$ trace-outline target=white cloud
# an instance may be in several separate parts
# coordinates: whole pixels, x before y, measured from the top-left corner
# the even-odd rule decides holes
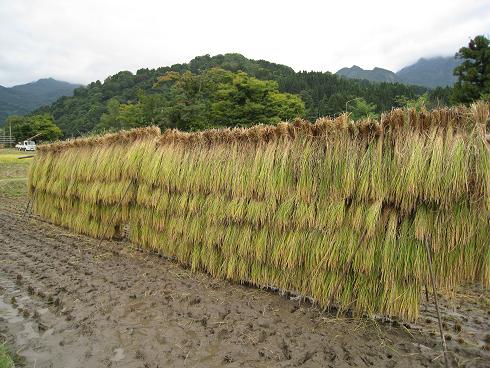
[[[227,1],[183,1],[67,0],[1,0],[0,5],[0,84],[9,86],[51,76],[58,79],[84,83],[104,78],[121,70],[135,71],[140,68],[162,66],[185,62],[198,55],[239,52],[250,58],[260,58],[292,66],[296,70],[310,70],[335,71],[341,67],[356,64],[364,68],[381,67],[397,70],[423,56],[452,55],[473,36],[487,32],[490,21],[490,4],[489,0],[415,1],[307,1],[250,0],[245,2]]]

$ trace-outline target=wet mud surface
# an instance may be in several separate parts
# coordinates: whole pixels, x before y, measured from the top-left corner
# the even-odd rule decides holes
[[[48,367],[443,367],[443,362],[435,312],[431,302],[421,306],[421,316],[417,323],[407,323],[385,319],[356,319],[321,311],[306,301],[279,293],[216,280],[202,273],[194,273],[172,261],[153,254],[135,249],[126,241],[102,242],[72,233],[65,229],[51,225],[34,216],[21,217],[25,203],[0,199],[0,336],[26,360],[27,366]],[[451,365],[455,367],[490,367],[490,294],[479,287],[473,285],[440,300]]]

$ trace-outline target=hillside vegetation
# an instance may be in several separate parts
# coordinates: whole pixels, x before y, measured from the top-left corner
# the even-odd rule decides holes
[[[355,98],[363,98],[378,113],[396,106],[400,95],[410,100],[428,92],[427,88],[393,83],[378,83],[342,78],[328,72],[296,72],[290,67],[261,60],[251,60],[239,54],[226,54],[212,57],[208,55],[197,57],[187,63],[153,69],[140,69],[134,74],[128,71],[122,71],[108,78],[103,82],[97,81],[75,90],[73,97],[63,97],[51,105],[39,109],[34,113],[48,113],[53,115],[55,123],[60,127],[66,136],[78,136],[94,130],[128,128],[143,125],[156,124],[162,128],[177,127],[183,130],[193,130],[218,126],[240,126],[261,122],[267,123],[299,116],[314,120],[320,116],[335,115],[345,111]],[[447,92],[438,90],[430,93],[429,99],[434,103],[447,100]]]

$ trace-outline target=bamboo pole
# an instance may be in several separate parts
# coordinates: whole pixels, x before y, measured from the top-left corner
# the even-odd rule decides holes
[[[449,362],[447,354],[447,347],[445,339],[443,332],[442,322],[438,302],[437,291],[435,279],[433,271],[432,262],[432,258],[430,248],[426,239],[424,242],[427,255],[429,270],[430,277],[433,290],[433,294],[436,310],[438,321],[440,336],[443,349],[443,353],[445,362],[445,368],[449,368]]]

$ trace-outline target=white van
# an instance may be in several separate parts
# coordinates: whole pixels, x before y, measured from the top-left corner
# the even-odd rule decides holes
[[[35,151],[36,149],[36,145],[34,141],[22,141],[24,142],[20,142],[15,146],[18,150],[23,151]]]

